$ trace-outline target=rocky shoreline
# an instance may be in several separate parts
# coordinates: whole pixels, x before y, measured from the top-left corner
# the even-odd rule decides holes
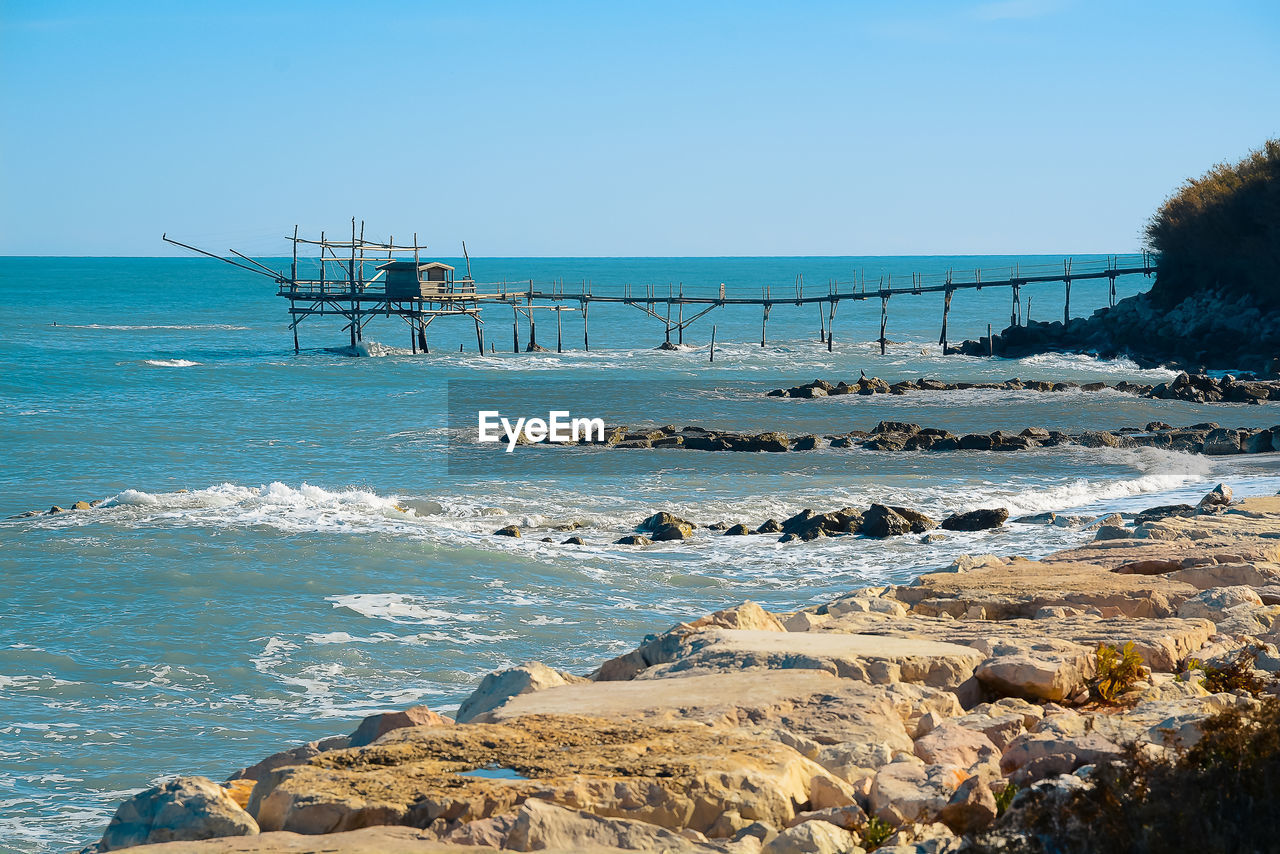
[[[1280,380],[1261,380],[1252,374],[1217,378],[1203,374],[1188,374],[1183,372],[1167,383],[1141,384],[1123,381],[1110,385],[1100,381],[1081,383],[1069,381],[1025,380],[1013,378],[1000,382],[949,382],[922,377],[917,380],[902,380],[891,384],[882,378],[863,376],[851,384],[843,380],[833,383],[819,379],[792,387],[770,390],[766,396],[790,398],[811,399],[851,394],[865,396],[880,394],[902,395],[914,392],[981,390],[1052,392],[1080,391],[1085,392],[1114,391],[1148,399],[1180,400],[1199,403],[1227,402],[1252,404],[1280,400]]]
[[[957,434],[943,428],[928,428],[909,422],[881,421],[869,431],[855,430],[837,434],[791,436],[777,431],[746,433],[690,425],[632,429],[623,425],[606,429],[604,442],[581,440],[579,445],[599,445],[621,449],[679,449],[718,452],[775,452],[811,451],[827,448],[878,451],[1013,451],[1073,445],[1089,448],[1131,448],[1148,447],[1210,455],[1260,454],[1280,450],[1280,425],[1270,428],[1224,428],[1216,422],[1204,422],[1178,428],[1163,422],[1151,422],[1141,427],[1126,427],[1113,431],[1091,430],[1069,432],[1041,427],[1028,427],[1019,432],[997,431],[986,434]],[[518,444],[551,444],[531,442],[521,435]]]
[[[1235,501],[1221,486],[1195,507],[1157,508],[1133,518],[1125,539],[1103,539],[1035,561],[1013,556],[969,555],[910,584],[869,587],[790,613],[769,613],[750,602],[674,626],[580,677],[533,662],[487,675],[452,721],[422,707],[368,717],[353,733],[286,749],[217,783],[202,777],[178,778],[125,801],[95,851],[152,843],[154,854],[321,850],[328,852],[643,851],[772,854],[878,851],[902,854],[1004,850],[1035,842],[1043,817],[1105,784],[1107,769],[1137,754],[1149,762],[1175,761],[1227,716],[1252,714],[1274,702],[1280,657],[1280,496]]]
[[[1246,370],[1268,377],[1280,376],[1280,317],[1272,307],[1247,294],[1205,289],[1186,297],[1175,305],[1164,304],[1150,292],[1123,299],[1113,307],[1099,309],[1088,318],[1073,318],[1068,322],[1034,322],[1009,327],[990,338],[965,341],[954,351],[965,355],[1016,358],[1047,352],[1084,353],[1106,359],[1129,357],[1145,367],[1169,366],[1201,374],[1205,369]]]

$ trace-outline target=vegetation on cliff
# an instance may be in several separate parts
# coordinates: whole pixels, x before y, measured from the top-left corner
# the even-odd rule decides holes
[[[1195,292],[1210,290],[1252,295],[1260,304],[1280,305],[1280,140],[1271,140],[1238,162],[1218,164],[1201,177],[1188,180],[1159,209],[1146,227],[1147,242],[1159,255],[1157,279],[1151,294],[1161,304],[1174,305]]]

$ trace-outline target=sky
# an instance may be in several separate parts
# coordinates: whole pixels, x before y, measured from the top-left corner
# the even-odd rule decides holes
[[[1273,2],[1002,0],[995,2],[450,2],[160,3],[0,0],[0,255],[168,255],[161,233],[214,249],[284,256],[295,223],[307,234],[341,232],[358,216],[371,234],[418,240],[444,255],[456,255],[463,239],[473,256],[879,255],[1128,252],[1140,249],[1144,222],[1179,183],[1280,135],[1280,4]]]

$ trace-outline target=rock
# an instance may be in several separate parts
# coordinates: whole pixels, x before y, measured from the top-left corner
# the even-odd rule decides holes
[[[1180,564],[1167,574],[1170,579],[1189,584],[1201,590],[1219,587],[1247,586],[1253,588],[1265,588],[1280,584],[1280,564],[1261,562],[1228,562],[1182,568]]]
[[[328,750],[348,748],[351,740],[349,736],[337,736],[310,742],[303,745],[271,755],[252,766],[241,769],[228,778],[229,782],[241,780],[257,781],[270,771],[282,766],[301,764],[312,757]]]
[[[433,831],[407,827],[379,826],[325,835],[321,841],[314,836],[285,832],[270,832],[248,837],[223,837],[199,841],[164,843],[138,850],[138,854],[319,854],[320,850],[326,854],[461,854],[491,854],[496,848],[468,841],[466,850],[439,840]],[[506,816],[507,820],[514,820],[514,816]],[[600,848],[595,851],[605,854]],[[505,832],[498,838],[505,838]]]
[[[789,826],[796,826],[807,821],[821,821],[829,823],[846,830],[855,831],[866,823],[867,817],[863,809],[854,803],[846,806],[829,808],[799,813],[790,821]]]
[[[249,806],[263,829],[323,834],[374,824],[409,824],[424,828],[439,819],[458,825],[511,812],[530,797],[573,809],[584,808],[598,816],[648,822],[675,831],[688,828],[706,833],[722,812],[732,807],[744,816],[782,827],[795,815],[795,805],[808,803],[813,779],[832,775],[784,744],[739,731],[685,723],[654,725],[567,715],[533,715],[498,724],[406,728],[389,734],[372,746],[323,754],[304,765],[276,769],[256,785]],[[520,780],[457,776],[462,772],[496,763],[520,773]]]
[[[646,546],[652,544],[652,540],[645,536],[636,534],[637,535],[626,535],[615,541],[615,544],[624,545]]]
[[[562,545],[585,545],[585,540],[580,536],[575,535],[569,537],[563,541]]]
[[[990,655],[975,671],[975,676],[989,690],[1004,695],[1052,701],[1062,701],[1071,698],[1087,687],[1087,682],[1095,673],[1095,658],[1092,648],[1047,636],[1038,642],[1030,642],[992,639],[977,642],[973,645]]]
[[[259,833],[259,826],[250,815],[236,803],[224,788],[204,777],[179,777],[144,791],[127,800],[117,809],[100,842],[101,850],[108,851],[132,846],[177,841],[210,839],[217,837],[253,835]]]
[[[775,616],[765,611],[756,603],[748,601],[734,607],[718,611],[689,623],[678,624],[660,635],[650,637],[637,649],[607,661],[591,677],[599,681],[632,680],[642,670],[653,665],[672,660],[684,637],[700,629],[716,627],[750,629],[782,632],[787,631]]]
[[[824,670],[842,677],[879,684],[910,682],[967,693],[972,691],[973,668],[983,659],[980,653],[968,647],[934,641],[866,635],[850,635],[827,632],[783,632],[710,629],[688,635],[671,652],[668,662],[641,672],[639,679],[659,679],[683,673],[707,673],[751,669],[782,669],[799,668]]]
[[[898,536],[909,533],[921,533],[936,527],[937,523],[924,514],[902,507],[892,507],[880,504],[872,504],[869,510],[863,515],[860,532],[871,537],[882,538],[892,536]]]
[[[927,765],[917,761],[898,761],[882,767],[876,774],[869,797],[870,811],[882,820],[896,825],[909,821],[930,821],[938,816],[967,775],[961,768],[945,765]]]
[[[78,500],[73,504],[72,509],[75,510],[87,510],[91,509],[92,505],[88,502],[82,500]]]
[[[584,810],[567,809],[537,798],[530,798],[521,804],[503,847],[508,850],[525,852],[543,850],[585,851],[597,847],[642,851],[693,852],[699,847],[679,834],[647,822],[598,816]]]
[[[815,435],[807,435],[799,437],[792,442],[791,450],[796,451],[805,451],[819,449],[822,445],[824,440]]]
[[[1033,616],[1044,606],[1066,606],[1084,609],[1091,607],[1114,607],[1127,616],[1150,617],[1172,616],[1181,600],[1195,594],[1194,587],[1159,576],[1119,575],[1097,565],[1076,560],[1056,559],[1052,563],[1013,559],[1000,565],[977,567],[965,572],[923,574],[913,585],[894,588],[894,596],[920,614],[962,616],[970,606],[979,605],[985,609],[989,621]]]
[[[510,525],[499,529],[493,533],[497,536],[519,538],[522,536],[520,529],[514,525]]]
[[[752,533],[751,529],[747,526],[743,524],[737,524],[725,529],[723,536],[744,536]]]
[[[680,522],[663,525],[653,531],[653,539],[655,542],[660,541],[667,541],[682,540],[690,538],[693,534],[693,526],[686,522]]]
[[[762,847],[761,854],[849,854],[866,851],[858,845],[858,838],[845,829],[824,821],[809,821],[784,830]]]
[[[946,530],[959,531],[977,531],[995,528],[1002,526],[1009,516],[1009,510],[1002,508],[982,509],[952,515],[942,522],[941,527]]]
[[[1178,613],[1180,617],[1204,618],[1214,622],[1220,632],[1235,634],[1260,634],[1270,626],[1271,622],[1260,613],[1265,609],[1261,599],[1251,586],[1233,586],[1212,588],[1203,591],[1181,604]]]
[[[67,512],[66,509],[58,505],[52,505],[48,512],[47,510],[47,515],[52,515],[60,513]]]
[[[1207,455],[1230,455],[1243,453],[1245,436],[1243,431],[1219,428],[1210,431],[1204,440],[1201,452]]]
[[[1022,787],[1043,778],[1069,773],[1086,764],[1093,764],[1118,757],[1121,752],[1120,746],[1093,729],[1093,718],[1069,712],[1062,712],[1054,715],[1048,715],[1030,732],[1017,737],[1005,750],[1000,763],[1000,771]]]
[[[1233,494],[1230,487],[1220,483],[1212,490],[1201,499],[1197,506],[1201,509],[1208,509],[1228,506],[1232,503]]]
[[[489,673],[483,679],[475,691],[462,703],[457,713],[457,722],[466,723],[503,704],[512,697],[564,685],[587,682],[584,678],[553,669],[537,662],[531,662],[519,666]],[[356,743],[353,738],[353,746],[370,743],[373,739]],[[421,725],[439,725],[434,722],[423,721]]]
[[[690,531],[694,526],[689,522],[668,512],[663,511],[654,514],[646,518],[637,526],[637,530],[652,533],[669,526],[687,526]]]
[[[1119,525],[1104,525],[1096,528],[1095,541],[1103,541],[1127,539],[1134,536],[1134,532],[1126,527]]]
[[[965,727],[953,721],[943,721],[927,733],[916,739],[914,746],[914,754],[927,763],[953,765],[974,773],[981,767],[998,763],[1001,752],[989,738],[979,731]]]
[[[779,533],[782,531],[781,525],[776,519],[768,519],[756,529],[756,533],[762,534]]]

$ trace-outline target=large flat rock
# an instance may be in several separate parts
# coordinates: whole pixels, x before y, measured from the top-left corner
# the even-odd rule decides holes
[[[954,690],[967,683],[983,656],[970,648],[951,643],[916,638],[825,633],[709,629],[688,635],[673,652],[668,662],[650,667],[636,677],[642,680],[657,680],[688,672],[731,672],[758,669],[801,669],[824,670],[840,677],[879,684],[909,682]]]
[[[689,828],[706,833],[731,806],[749,820],[763,820],[780,828],[810,803],[815,787],[822,793],[840,790],[846,785],[819,765],[782,743],[733,729],[689,723],[660,726],[576,716],[528,716],[502,724],[413,727],[389,733],[371,746],[326,752],[301,765],[274,769],[256,784],[247,806],[263,831],[287,830],[304,833],[329,833],[380,824],[428,827],[447,832],[473,821],[515,812],[526,799],[536,798],[571,809],[583,809],[602,817],[643,821],[673,830]],[[519,775],[513,778],[471,772],[496,766]]]
[[[1113,609],[1122,614],[1135,617],[1164,617],[1176,614],[1177,605],[1197,592],[1193,586],[1160,576],[1115,574],[1107,567],[1092,563],[1068,562],[1049,563],[1016,558],[1000,565],[978,567],[965,572],[941,572],[922,575],[914,584],[895,588],[893,597],[911,606],[913,612],[928,615],[946,614],[961,617],[979,610],[988,619],[1008,619],[1034,616],[1039,609],[1048,606]]]
[[[119,850],[143,854],[279,854],[449,854],[484,854],[498,850],[487,846],[460,846],[440,842],[431,832],[405,827],[387,827],[383,826],[331,834],[320,837],[289,832],[270,832],[254,836],[228,837],[197,841],[172,842],[139,846]]]
[[[962,712],[954,693],[907,683],[879,685],[838,677],[823,670],[754,670],[750,671],[686,675],[671,678],[569,685],[510,698],[504,705],[486,714],[482,720],[502,723],[527,715],[580,713],[602,718],[656,722],[679,720],[742,728],[783,742],[845,779],[860,777],[898,757],[912,754],[912,736],[922,715],[949,718]]]

